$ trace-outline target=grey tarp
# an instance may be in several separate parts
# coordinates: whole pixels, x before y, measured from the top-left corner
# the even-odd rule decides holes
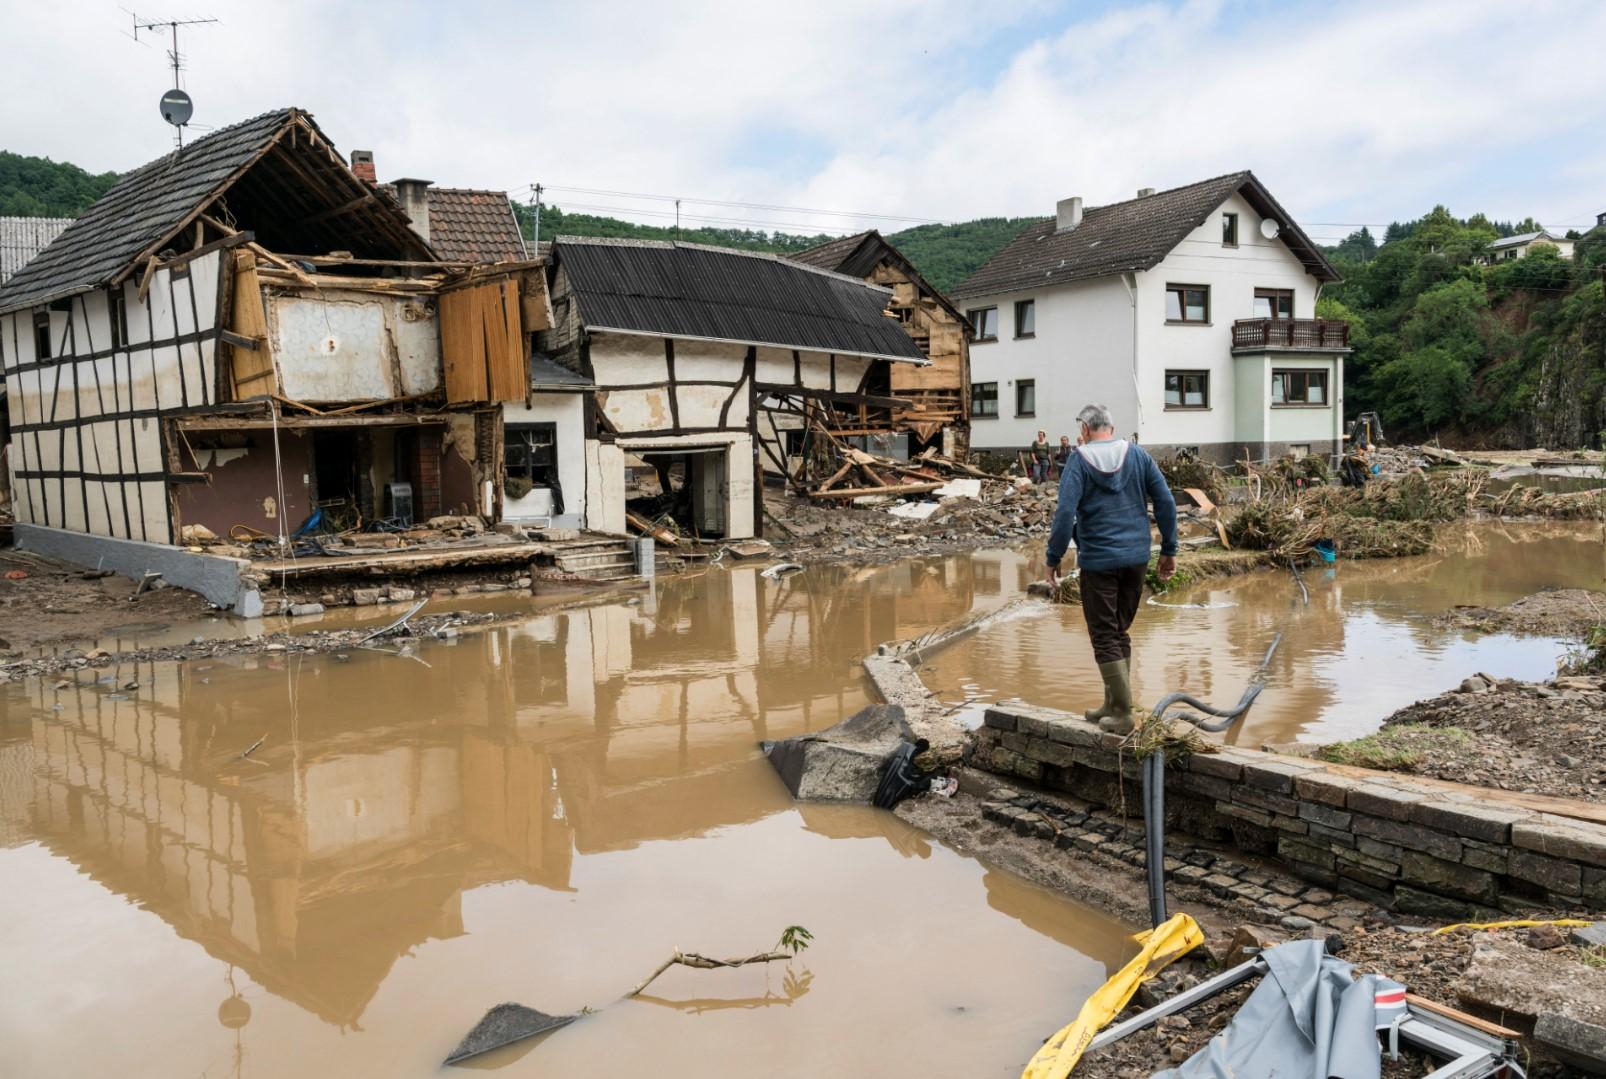
[[[1298,939],[1262,952],[1269,971],[1226,1027],[1179,1067],[1156,1073],[1157,1079],[1379,1079],[1381,1055],[1377,1035],[1376,996],[1380,990],[1398,986],[1373,974],[1355,978],[1351,965],[1325,953],[1324,941]]]

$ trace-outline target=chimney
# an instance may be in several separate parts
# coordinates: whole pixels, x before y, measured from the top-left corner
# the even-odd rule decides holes
[[[350,165],[351,171],[360,179],[370,184],[377,184],[377,178],[372,150],[354,150],[351,152]]]
[[[1076,228],[1081,224],[1083,216],[1083,199],[1079,196],[1059,200],[1056,206],[1056,231],[1064,231]]]
[[[430,225],[427,190],[432,185],[432,181],[410,178],[400,178],[392,182],[401,208],[409,217],[412,229],[428,243],[430,236]]]
[[[1137,198],[1144,198],[1152,195],[1155,193],[1155,189],[1151,187],[1139,188],[1137,194]]]

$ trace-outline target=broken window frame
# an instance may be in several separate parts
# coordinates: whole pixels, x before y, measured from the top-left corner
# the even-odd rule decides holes
[[[1273,370],[1270,395],[1272,408],[1330,408],[1331,404],[1329,370],[1318,368],[1282,368]],[[1320,401],[1313,401],[1309,399],[1311,385],[1320,386]],[[1299,395],[1296,399],[1292,394],[1295,385],[1299,387]]]
[[[998,419],[998,382],[972,382],[971,405],[971,417],[978,419]]]
[[[527,491],[543,488],[556,492],[559,488],[559,456],[555,422],[506,423],[504,431],[504,459],[502,483],[505,494],[508,479],[514,476],[516,469],[521,469],[531,485]],[[544,434],[549,438],[546,447],[551,462],[537,462],[529,453],[539,448],[528,440],[527,435]],[[535,474],[538,469],[544,482]]]
[[[1295,294],[1293,289],[1257,288],[1254,291],[1252,318],[1279,321],[1291,320],[1293,316]],[[1262,300],[1266,301],[1265,310],[1261,306]]]
[[[974,341],[979,342],[997,341],[997,306],[970,309],[967,313],[967,320],[971,322],[975,332]]]
[[[1164,376],[1164,393],[1165,397],[1164,410],[1169,411],[1206,411],[1210,409],[1210,371],[1203,369],[1166,369]],[[1195,384],[1203,403],[1193,404],[1187,403],[1190,381]],[[1172,402],[1173,382],[1176,386],[1176,403]]]
[[[1208,285],[1188,284],[1172,284],[1168,283],[1166,287],[1166,323],[1176,325],[1210,325],[1210,289]],[[1198,303],[1189,303],[1189,294],[1198,294]],[[1200,312],[1197,316],[1190,313],[1196,309]],[[1172,304],[1176,305],[1174,314]]]

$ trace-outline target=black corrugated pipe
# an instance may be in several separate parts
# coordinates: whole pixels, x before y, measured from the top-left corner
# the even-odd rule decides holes
[[[1164,782],[1165,754],[1162,744],[1144,758],[1142,774],[1145,839],[1145,855],[1151,925],[1156,928],[1168,917],[1165,890]],[[1161,699],[1152,713],[1151,721],[1161,719],[1173,704],[1183,703],[1217,718],[1209,722],[1184,712],[1179,717],[1205,731],[1221,732],[1242,718],[1263,689],[1265,673],[1282,638],[1278,632],[1236,706],[1228,710],[1219,709],[1184,693],[1172,693]]]

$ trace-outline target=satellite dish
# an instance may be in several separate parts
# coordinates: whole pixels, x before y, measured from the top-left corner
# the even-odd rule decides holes
[[[166,122],[176,127],[182,127],[188,123],[193,113],[193,103],[189,95],[184,90],[173,88],[164,93],[159,103],[160,112]]]
[[[1261,220],[1260,225],[1260,231],[1265,238],[1269,240],[1276,239],[1280,233],[1280,225],[1275,219],[1266,218]]]

